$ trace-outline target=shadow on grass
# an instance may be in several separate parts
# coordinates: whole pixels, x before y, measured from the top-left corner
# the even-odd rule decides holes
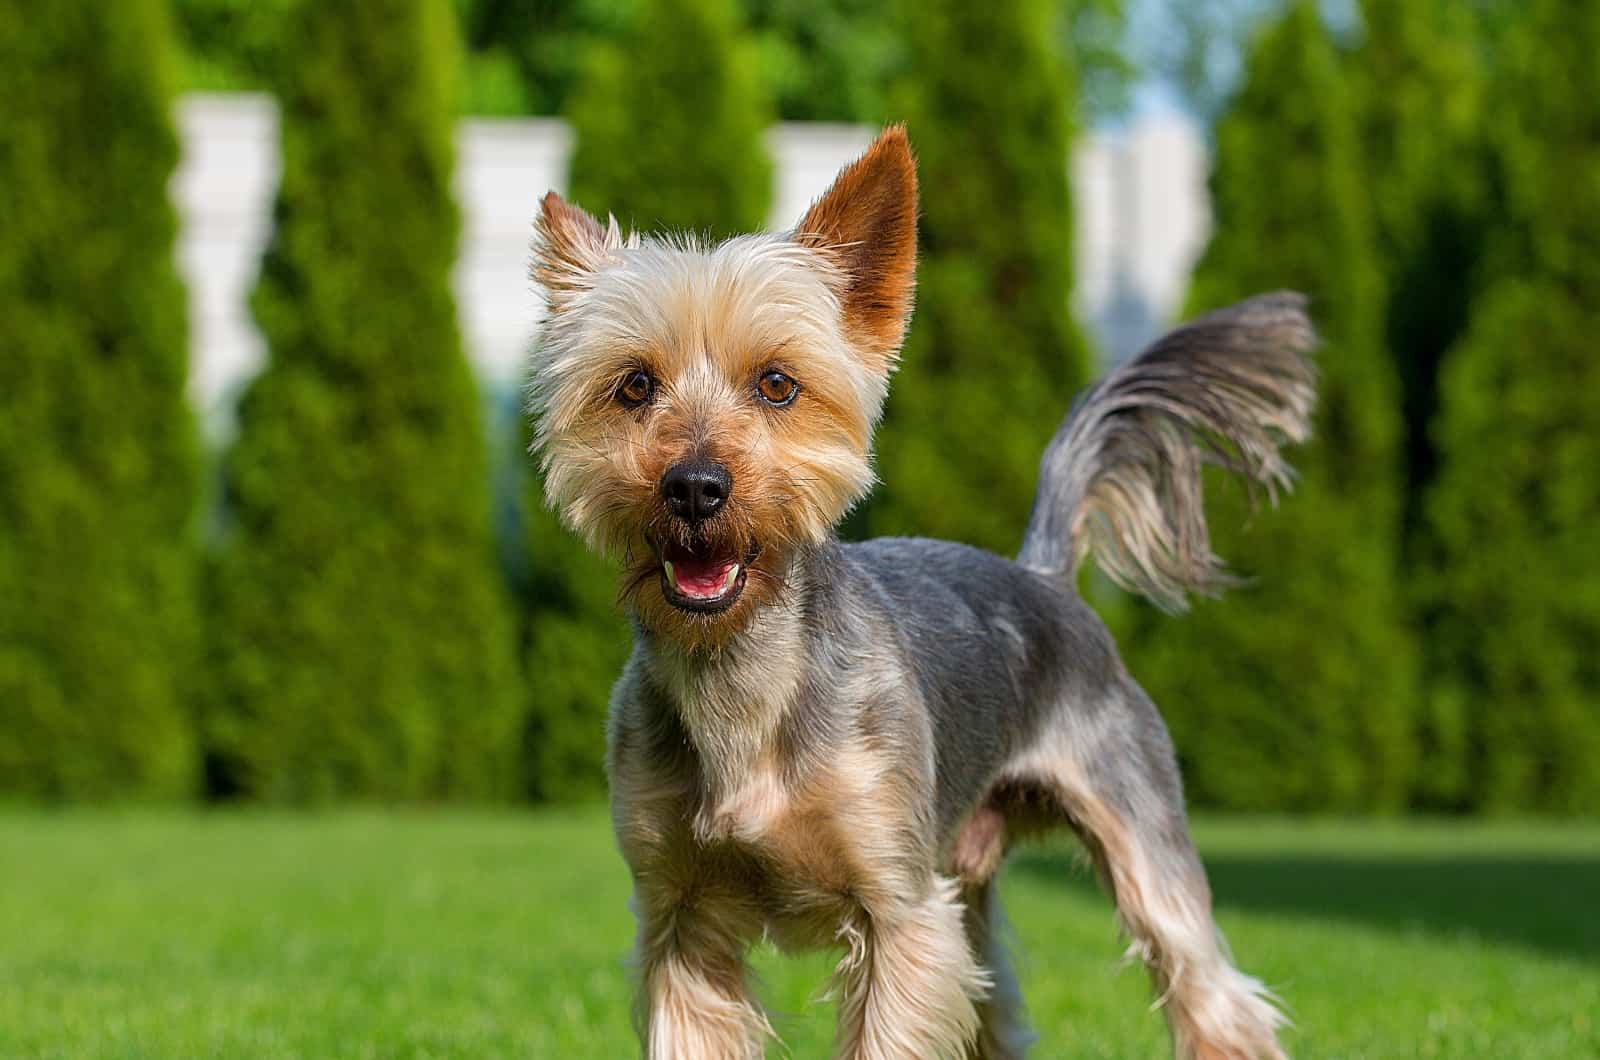
[[[1600,962],[1600,919],[1594,907],[1600,892],[1600,851],[1593,857],[1494,857],[1490,856],[1393,858],[1242,854],[1206,857],[1217,908],[1355,922],[1397,932],[1421,931],[1447,938],[1470,936],[1537,949],[1558,956]],[[1056,846],[1018,850],[1007,871],[1039,881],[1088,891],[1096,886],[1071,848]]]

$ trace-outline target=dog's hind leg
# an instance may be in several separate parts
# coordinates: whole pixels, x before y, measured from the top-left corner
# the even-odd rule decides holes
[[[1022,996],[1006,950],[1004,935],[1006,928],[994,881],[966,884],[962,890],[965,908],[964,922],[969,942],[976,957],[990,977],[991,991],[977,1006],[981,1026],[971,1054],[973,1060],[1015,1060],[1024,1056],[1034,1037],[1028,1026]]]
[[[1187,1060],[1280,1060],[1284,1055],[1275,1033],[1285,1021],[1262,985],[1234,967],[1212,916],[1209,886],[1188,832],[1178,772],[1166,729],[1147,696],[1127,679],[1098,705],[1068,707],[1023,763],[1025,778],[1050,790],[1087,847],[1135,952],[1150,970],[1160,1006],[1165,1010],[1176,1055]]]

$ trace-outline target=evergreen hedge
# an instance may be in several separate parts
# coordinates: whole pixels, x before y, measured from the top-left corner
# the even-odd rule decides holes
[[[240,435],[227,459],[227,534],[216,571],[214,627],[219,700],[211,719],[213,782],[220,790],[291,802],[340,796],[391,799],[503,795],[513,789],[521,706],[510,616],[493,555],[486,447],[475,388],[461,350],[450,286],[459,222],[451,197],[453,22],[448,0],[301,0],[288,17],[289,50],[280,85],[283,173],[276,206],[277,226],[252,303],[272,356],[240,404]]]
[[[529,795],[539,801],[575,801],[604,795],[604,723],[610,688],[620,674],[631,647],[631,631],[617,602],[618,574],[613,565],[588,551],[582,540],[561,525],[556,514],[544,506],[537,480],[529,500],[527,546],[529,551],[528,626],[529,719],[525,739],[525,763]]]
[[[955,539],[1007,553],[1015,552],[1032,500],[1040,454],[1088,375],[1086,350],[1070,313],[1073,238],[1068,166],[1073,126],[1073,77],[1059,49],[1055,5],[1045,0],[1004,0],[986,5],[904,3],[899,18],[909,49],[909,70],[898,99],[919,164],[922,205],[918,305],[878,441],[881,485],[857,526],[874,534],[908,533]]]
[[[1415,652],[1397,584],[1400,473],[1396,384],[1382,344],[1382,289],[1354,116],[1332,43],[1313,2],[1296,2],[1250,48],[1245,84],[1220,121],[1212,182],[1215,234],[1198,267],[1190,302],[1197,312],[1266,289],[1289,287],[1308,291],[1324,342],[1315,440],[1292,457],[1302,478],[1283,508],[1254,514],[1220,478],[1211,483],[1209,516],[1220,554],[1256,581],[1177,619],[1145,615],[1129,647],[1130,667],[1168,714],[1193,798],[1201,804],[1244,810],[1397,809],[1407,797],[1414,760]]]
[[[1486,52],[1475,12],[1453,0],[1363,0],[1364,41],[1351,57],[1349,75],[1360,110],[1362,140],[1385,280],[1384,311],[1386,344],[1396,365],[1403,421],[1402,593],[1427,630],[1426,579],[1414,575],[1426,562],[1428,539],[1423,519],[1424,499],[1440,459],[1430,428],[1438,406],[1439,369],[1445,354],[1463,335],[1473,303],[1479,296],[1486,239],[1496,217],[1484,138],[1488,82]],[[1449,698],[1424,695],[1419,699],[1418,740],[1419,765],[1413,797],[1419,806],[1440,809],[1459,805],[1468,784],[1465,724]]]
[[[880,0],[742,0],[757,47],[762,77],[770,86],[778,112],[784,120],[882,122],[885,116],[885,94],[892,72],[898,45],[891,13]]]
[[[1470,808],[1593,813],[1600,809],[1600,572],[1594,563],[1600,514],[1600,422],[1592,398],[1600,389],[1600,253],[1600,7],[1535,0],[1500,42],[1504,58],[1494,143],[1507,201],[1492,251],[1494,284],[1474,308],[1469,332],[1444,361],[1434,438],[1444,463],[1428,499],[1434,625],[1430,663],[1435,714],[1455,720],[1465,735],[1467,769],[1462,804]]]
[[[210,91],[258,90],[270,85],[274,68],[286,46],[281,37],[285,15],[298,0],[172,0],[171,4],[188,66],[186,73],[192,87]]]
[[[1477,288],[1477,275],[1491,213],[1484,138],[1487,68],[1477,22],[1468,6],[1451,0],[1364,0],[1361,6],[1365,27],[1363,45],[1352,54],[1348,79],[1358,104],[1363,154],[1386,285],[1384,312],[1387,343],[1396,364],[1405,416],[1406,522],[1409,531],[1420,519],[1420,497],[1437,461],[1427,430],[1435,410],[1438,365],[1444,353],[1463,332]]]
[[[772,115],[754,64],[754,51],[740,25],[738,9],[731,0],[640,0],[634,19],[615,41],[594,46],[568,111],[576,140],[571,165],[569,197],[602,218],[613,213],[624,227],[646,231],[695,231],[717,237],[761,229],[771,201],[772,166],[763,139]]]
[[[186,356],[184,294],[174,267],[175,214],[166,194],[178,151],[170,114],[170,41],[164,6],[156,0],[104,3],[62,0],[44,14],[25,0],[0,0],[0,348],[0,700],[0,795],[51,798],[163,797],[189,792],[196,768],[190,707],[196,640],[193,521],[199,467],[185,394]]]

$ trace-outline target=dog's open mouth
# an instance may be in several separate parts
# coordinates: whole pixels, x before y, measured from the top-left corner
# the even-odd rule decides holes
[[[723,611],[735,603],[744,590],[749,564],[755,554],[754,550],[743,556],[725,551],[722,546],[693,549],[670,545],[662,549],[661,560],[664,594],[668,602],[682,610],[701,613],[713,613]]]

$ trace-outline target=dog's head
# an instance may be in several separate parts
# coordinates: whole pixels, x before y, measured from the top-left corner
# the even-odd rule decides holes
[[[754,605],[780,596],[794,550],[819,541],[872,486],[871,441],[911,309],[915,270],[916,172],[903,127],[891,127],[848,167],[789,234],[741,236],[709,247],[688,238],[623,237],[613,217],[606,226],[552,192],[542,201],[534,271],[550,307],[534,359],[530,397],[548,500],[592,546],[624,562],[624,593],[648,627],[693,645],[714,644],[742,622]]]

